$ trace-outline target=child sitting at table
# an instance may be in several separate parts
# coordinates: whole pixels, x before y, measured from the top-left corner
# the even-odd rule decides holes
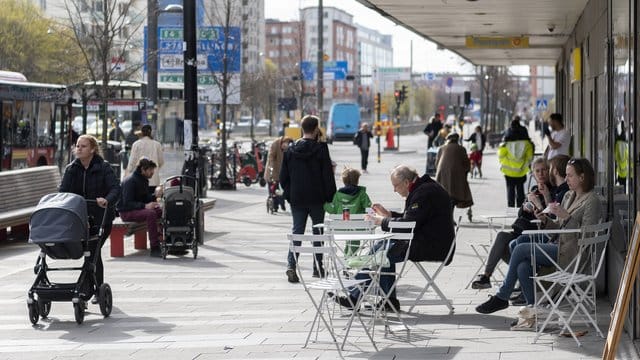
[[[344,186],[337,191],[334,195],[332,202],[324,204],[324,210],[330,214],[341,214],[345,208],[349,209],[349,214],[364,214],[367,208],[370,208],[372,204],[364,186],[359,186],[359,179],[361,175],[360,171],[346,166],[341,175]],[[344,255],[350,255],[356,252],[360,245],[359,241],[352,241],[345,248]]]

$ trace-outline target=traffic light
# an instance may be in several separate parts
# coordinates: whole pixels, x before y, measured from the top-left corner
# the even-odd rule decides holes
[[[465,106],[469,106],[471,102],[471,95],[470,91],[465,91],[464,94],[464,104]]]
[[[394,97],[397,105],[400,105],[401,103],[401,91],[399,90],[395,90],[394,93]]]
[[[376,113],[380,113],[381,107],[381,95],[380,93],[376,93],[376,94],[374,97],[374,108],[376,112]]]
[[[402,89],[400,95],[400,99],[402,104],[407,98],[407,87],[406,85],[402,85]]]

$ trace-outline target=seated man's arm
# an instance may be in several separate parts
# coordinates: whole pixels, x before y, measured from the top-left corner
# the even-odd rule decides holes
[[[125,211],[142,209],[145,208],[145,203],[137,200],[136,196],[136,192],[135,183],[132,179],[128,179],[127,181],[123,182],[122,187],[122,200],[123,204],[121,204],[121,208]],[[145,196],[149,196],[149,194],[145,193]]]

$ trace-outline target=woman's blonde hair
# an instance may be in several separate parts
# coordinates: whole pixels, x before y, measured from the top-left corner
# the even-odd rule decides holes
[[[85,135],[80,135],[77,140],[76,143],[81,140],[87,140],[89,143],[91,150],[94,150],[94,154],[102,156],[101,149],[98,144],[98,143],[97,139],[93,136],[92,135],[84,134]]]

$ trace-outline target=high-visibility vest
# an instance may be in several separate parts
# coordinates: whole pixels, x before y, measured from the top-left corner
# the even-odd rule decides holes
[[[528,140],[519,140],[515,141],[509,141],[501,144],[498,150],[498,159],[501,165],[500,170],[504,175],[511,177],[521,177],[526,176],[529,171],[529,165],[533,157],[533,144]]]
[[[616,173],[618,178],[627,178],[628,174],[629,148],[628,143],[623,140],[617,140],[615,143],[615,153],[616,169]]]

